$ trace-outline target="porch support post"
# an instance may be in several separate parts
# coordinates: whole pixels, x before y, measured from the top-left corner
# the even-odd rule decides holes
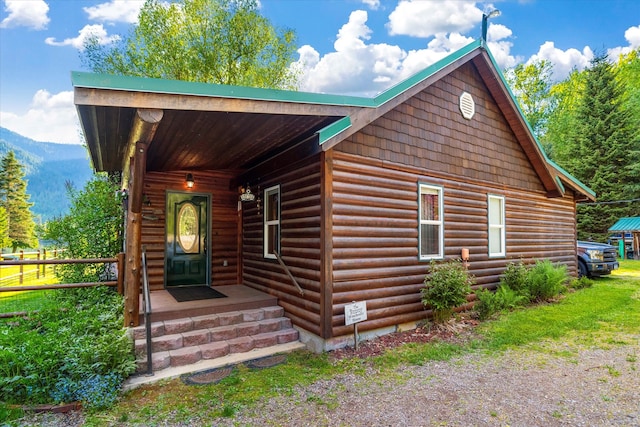
[[[126,228],[125,257],[125,299],[124,322],[125,326],[138,326],[140,322],[139,315],[139,305],[141,269],[141,256],[142,252],[141,237],[141,225],[144,178],[146,169],[147,149],[154,136],[163,114],[163,110],[138,110],[129,136],[128,151],[123,168],[123,186],[129,187],[129,196]]]

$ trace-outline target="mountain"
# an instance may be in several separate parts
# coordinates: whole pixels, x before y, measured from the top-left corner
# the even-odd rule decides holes
[[[53,218],[68,213],[70,203],[67,193],[65,183],[69,182],[77,189],[82,189],[93,175],[87,150],[84,146],[78,145],[35,141],[4,128],[0,127],[0,156],[5,156],[9,151],[13,151],[18,161],[22,164],[27,182],[27,192],[30,196],[30,202],[34,203],[31,210],[35,217],[37,223],[43,223]]]

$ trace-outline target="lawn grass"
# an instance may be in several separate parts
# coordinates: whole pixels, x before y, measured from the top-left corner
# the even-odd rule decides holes
[[[447,360],[466,353],[481,351],[492,357],[505,350],[553,352],[562,356],[556,347],[560,345],[569,355],[589,347],[607,348],[611,346],[637,343],[640,329],[640,261],[623,260],[620,269],[609,277],[597,279],[592,287],[568,293],[556,302],[525,308],[503,315],[497,319],[484,322],[477,328],[480,338],[465,344],[438,342],[426,344],[409,344],[371,360],[347,359],[332,362],[326,354],[314,354],[302,351],[290,354],[286,363],[264,370],[251,370],[241,367],[220,383],[198,386],[186,385],[179,379],[142,387],[127,393],[119,404],[107,411],[87,415],[87,426],[136,424],[145,425],[187,423],[191,420],[204,420],[215,424],[215,418],[226,417],[231,421],[234,414],[241,408],[249,408],[258,400],[279,396],[294,396],[294,387],[307,385],[345,373],[364,377],[372,365],[376,370],[375,381],[396,378],[399,365],[424,364],[431,360]],[[329,411],[332,402],[325,402]]]
[[[25,312],[47,308],[51,304],[50,291],[13,291],[11,292],[0,292],[0,313]],[[53,266],[48,266],[43,274],[41,265],[39,269],[40,273],[38,278],[36,273],[38,266],[23,266],[24,279],[22,284],[19,283],[20,266],[4,266],[0,267],[1,277],[6,279],[0,282],[3,287],[48,285],[60,283],[55,275]]]

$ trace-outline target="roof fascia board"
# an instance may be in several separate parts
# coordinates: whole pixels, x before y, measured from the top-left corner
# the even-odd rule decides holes
[[[71,73],[72,85],[76,88],[101,89],[106,90],[165,94],[238,99],[261,101],[266,101],[358,107],[373,107],[373,100],[369,98],[350,96],[270,89],[205,83],[127,76],[97,74],[75,71]]]
[[[323,143],[340,134],[346,130],[352,127],[351,116],[347,116],[329,125],[317,132],[319,139],[319,144],[322,145]]]
[[[245,99],[173,94],[150,92],[131,92],[123,90],[75,87],[74,92],[74,103],[78,108],[95,107],[146,109],[199,111],[208,112],[241,113],[269,114],[273,115],[326,116],[342,117],[346,116],[363,107],[328,104],[298,103]]]
[[[553,161],[548,158],[548,163],[556,170],[558,174],[558,178],[565,182],[571,187],[582,193],[590,199],[595,201],[596,197],[596,193],[592,190]]]

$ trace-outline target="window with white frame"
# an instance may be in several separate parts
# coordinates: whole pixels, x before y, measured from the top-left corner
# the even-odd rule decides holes
[[[264,193],[264,258],[276,259],[274,252],[280,252],[280,186],[278,185],[266,189]]]
[[[505,246],[505,201],[504,196],[488,195],[488,234],[489,232],[488,251],[490,257],[502,257],[506,255]]]
[[[443,188],[439,186],[420,184],[419,187],[419,256],[421,260],[436,259],[443,258],[444,233],[443,210]]]

